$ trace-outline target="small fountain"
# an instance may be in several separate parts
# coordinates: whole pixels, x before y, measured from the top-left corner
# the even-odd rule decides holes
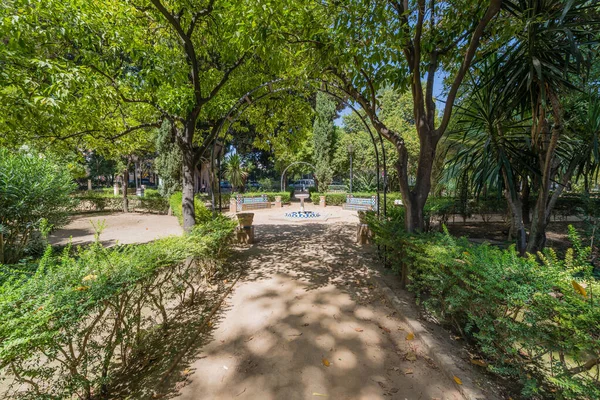
[[[300,200],[301,204],[301,211],[294,211],[285,213],[285,217],[290,218],[298,219],[302,219],[319,218],[321,215],[312,211],[306,211],[304,203],[305,199],[309,197],[309,194],[299,193],[294,196]]]

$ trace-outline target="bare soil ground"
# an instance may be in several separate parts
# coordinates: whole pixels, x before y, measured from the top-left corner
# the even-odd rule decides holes
[[[177,399],[386,399],[462,399],[455,383],[445,377],[436,365],[424,356],[419,339],[406,341],[409,329],[386,303],[378,290],[369,283],[369,266],[373,261],[371,253],[355,243],[357,213],[330,206],[324,210],[309,204],[306,208],[330,214],[326,222],[292,222],[280,220],[284,212],[299,208],[298,203],[286,208],[255,211],[256,243],[238,254],[238,261],[247,272],[213,325],[212,339],[198,351],[194,361],[180,367],[181,381],[177,386]]]
[[[133,213],[100,213],[77,215],[73,217],[69,224],[50,235],[49,242],[53,245],[65,245],[71,240],[74,245],[85,245],[94,241],[95,228],[104,222],[105,228],[99,237],[103,245],[110,246],[117,244],[146,243],[161,237],[172,235],[180,235],[183,231],[178,222],[176,217],[164,215]]]
[[[452,235],[460,237],[466,237],[470,240],[479,242],[488,241],[493,244],[504,246],[508,246],[512,242],[507,242],[508,228],[508,224],[501,222],[469,222],[465,223],[457,221],[447,225],[449,231]],[[561,252],[570,247],[570,243],[568,239],[568,226],[572,225],[580,232],[582,239],[585,239],[585,234],[583,233],[584,225],[581,221],[554,221],[549,224],[547,231],[547,246],[552,247]]]
[[[317,221],[290,221],[283,218],[284,212],[299,210],[299,204],[294,203],[289,207],[254,211],[256,244],[239,248],[231,261],[231,271],[243,270],[243,276],[218,312],[173,372],[169,368],[177,352],[186,349],[188,338],[193,337],[204,322],[207,306],[215,302],[236,273],[225,277],[194,318],[187,320],[157,348],[139,368],[123,377],[118,398],[234,399],[380,399],[423,400],[462,399],[455,382],[447,378],[433,361],[427,357],[419,338],[407,340],[411,330],[387,303],[379,290],[370,283],[369,276],[378,266],[375,246],[360,247],[356,243],[356,213],[336,207],[320,208],[309,203],[306,208],[327,216]],[[146,214],[111,214],[77,217],[66,227],[52,235],[53,244],[66,244],[72,235],[75,245],[93,241],[94,229],[90,222],[107,221],[101,238],[106,244],[144,242],[168,235],[182,233],[176,218]],[[468,366],[463,370],[486,390],[492,388],[485,377]],[[464,363],[464,345],[447,339],[447,350],[461,355],[456,361]],[[439,327],[432,326],[433,333],[446,339],[452,335]],[[497,390],[490,390],[486,399],[495,399]],[[160,380],[168,371],[169,379]]]

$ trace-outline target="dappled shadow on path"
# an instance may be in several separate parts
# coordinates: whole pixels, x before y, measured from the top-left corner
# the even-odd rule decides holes
[[[337,399],[373,399],[386,398],[417,399],[450,399],[459,398],[455,389],[421,353],[418,343],[405,341],[407,330],[368,282],[368,263],[373,256],[354,243],[355,225],[306,223],[301,225],[256,225],[256,244],[238,254],[238,261],[248,272],[214,322],[212,336],[199,341],[189,357],[181,362],[171,381],[159,390],[164,396],[185,399],[304,399],[324,395]],[[412,361],[407,355],[414,354],[418,357]]]

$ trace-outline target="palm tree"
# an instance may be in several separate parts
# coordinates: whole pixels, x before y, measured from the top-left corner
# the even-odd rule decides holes
[[[513,100],[507,106],[530,114],[532,118],[530,134],[531,149],[536,158],[536,168],[539,172],[534,189],[538,193],[526,251],[534,253],[545,246],[545,231],[550,218],[550,213],[560,195],[572,176],[578,164],[577,158],[565,159],[560,157],[560,148],[565,130],[563,99],[576,88],[579,77],[591,61],[597,41],[596,29],[600,21],[600,15],[596,2],[588,0],[520,0],[505,3],[505,9],[509,12],[511,21],[516,27],[514,35],[507,43],[505,52],[499,60],[501,66],[498,77],[505,84],[504,97]],[[558,188],[551,192],[553,182],[559,182]]]
[[[248,172],[243,165],[241,157],[236,153],[228,156],[228,157],[225,161],[225,178],[231,183],[233,191],[243,191],[244,185],[246,180],[248,176]]]
[[[517,247],[520,253],[524,255],[526,243],[526,234],[523,216],[523,199],[520,194],[520,188],[528,179],[528,169],[533,161],[529,149],[527,130],[530,119],[507,107],[507,101],[502,90],[504,83],[499,79],[490,79],[498,76],[500,65],[494,57],[479,64],[466,88],[471,91],[463,104],[458,106],[453,125],[447,139],[447,151],[450,155],[449,166],[444,173],[444,179],[458,181],[467,184],[469,189],[478,194],[486,190],[496,189],[500,192],[504,192],[511,213],[511,235],[515,234],[517,238]]]
[[[545,231],[554,205],[576,170],[589,159],[589,141],[582,132],[590,131],[581,129],[576,132],[568,126],[564,110],[565,102],[581,85],[580,73],[586,70],[582,67],[591,60],[595,34],[593,29],[600,21],[599,13],[592,2],[585,0],[520,0],[515,2],[504,2],[510,24],[515,26],[514,35],[504,43],[497,58],[493,57],[480,61],[472,79],[471,92],[466,97],[455,118],[455,131],[451,138],[455,145],[450,148],[455,152],[448,174],[455,178],[469,171],[473,188],[477,193],[484,187],[494,186],[504,190],[511,213],[519,251],[534,253],[545,246]],[[525,237],[525,222],[529,218],[528,201],[530,182],[537,197],[529,237]],[[553,183],[559,183],[554,192],[550,191]]]

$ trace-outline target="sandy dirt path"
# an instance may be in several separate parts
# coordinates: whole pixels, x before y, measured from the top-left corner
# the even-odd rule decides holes
[[[217,320],[213,322],[212,340],[201,349],[184,373],[185,379],[176,398],[183,400],[216,399],[377,399],[425,400],[462,399],[454,383],[448,380],[434,364],[423,355],[418,340],[407,341],[408,329],[386,304],[378,290],[369,284],[367,266],[373,257],[355,243],[356,223],[355,213],[335,208],[326,208],[335,218],[319,223],[304,222],[294,224],[276,219],[283,209],[257,211],[255,217],[256,243],[241,253],[238,260],[248,272],[236,286]]]
[[[183,231],[178,222],[176,217],[164,215],[133,213],[108,213],[104,214],[77,215],[72,218],[69,224],[50,235],[49,242],[53,245],[66,245],[72,236],[73,245],[83,245],[93,242],[95,232],[94,225],[105,224],[105,228],[101,234],[100,239],[103,244],[109,246],[117,244],[146,243],[161,237],[172,235],[181,235]]]

